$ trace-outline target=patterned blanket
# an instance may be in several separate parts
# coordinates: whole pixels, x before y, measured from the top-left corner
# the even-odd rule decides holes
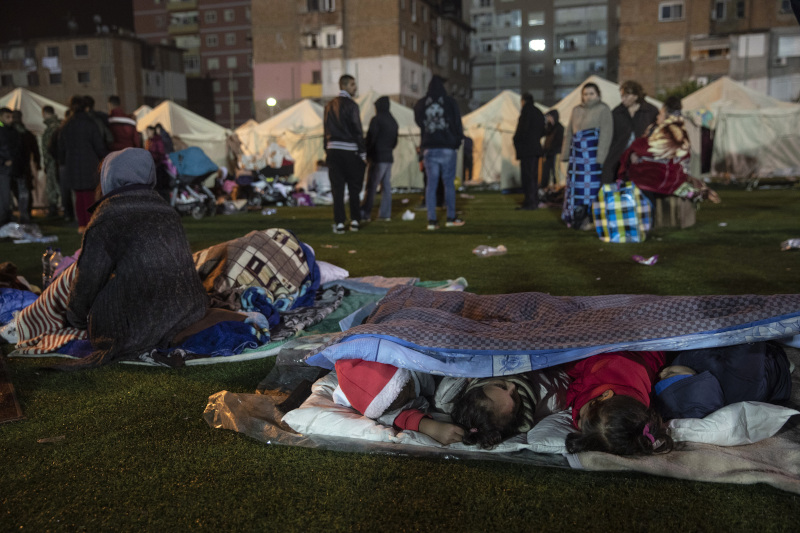
[[[732,345],[755,341],[792,337],[800,333],[800,295],[679,296],[619,295],[584,297],[561,297],[540,293],[523,293],[483,296],[461,292],[437,292],[415,287],[401,287],[391,290],[364,323],[336,336],[306,359],[309,364],[330,368],[338,358],[361,358],[435,374],[477,377],[513,374],[547,367],[614,350],[675,350]]]

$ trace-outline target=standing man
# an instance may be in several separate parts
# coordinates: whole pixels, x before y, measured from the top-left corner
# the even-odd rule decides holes
[[[563,141],[564,128],[560,121],[559,113],[557,109],[552,109],[545,114],[545,139],[543,147],[544,161],[542,167],[542,184],[545,188],[549,188],[550,184],[558,185],[557,170],[558,158],[559,158]]]
[[[122,110],[120,98],[115,95],[111,95],[108,100],[108,105],[109,111],[108,120],[109,128],[113,137],[113,141],[110,146],[109,151],[116,151],[131,147],[141,148],[141,137],[136,128],[136,121]]]
[[[58,215],[58,208],[61,198],[60,189],[58,181],[58,164],[50,149],[50,146],[60,127],[61,123],[52,106],[47,105],[42,108],[42,116],[44,121],[45,129],[42,135],[42,159],[46,177],[45,193],[48,204],[48,216],[52,217]]]
[[[93,97],[89,95],[83,96],[84,102],[84,109],[87,115],[96,125],[100,132],[102,141],[107,149],[110,147],[114,140],[113,136],[108,126],[108,115],[103,112],[97,111],[94,109],[95,101]]]
[[[366,194],[361,209],[362,219],[369,221],[377,188],[381,185],[381,200],[378,218],[383,221],[391,221],[391,171],[393,160],[393,149],[397,146],[398,134],[398,124],[390,112],[390,102],[388,97],[382,96],[375,101],[376,114],[370,122],[366,139],[367,156],[369,167]]]
[[[14,127],[19,134],[19,138],[21,142],[21,147],[17,164],[12,167],[12,175],[16,177],[16,182],[12,182],[12,186],[16,185],[16,193],[20,217],[20,223],[31,223],[32,195],[35,185],[35,180],[40,169],[41,159],[38,142],[35,135],[26,128],[23,122],[23,115],[21,110],[13,110],[12,115],[12,122]]]
[[[12,216],[11,205],[11,182],[13,174],[13,168],[19,156],[21,148],[21,142],[19,134],[14,128],[12,124],[12,111],[8,108],[4,107],[0,109],[0,225],[4,225],[11,221]]]
[[[414,105],[415,121],[421,130],[421,148],[427,180],[425,197],[428,219],[427,230],[435,230],[439,228],[436,212],[436,191],[440,180],[444,183],[447,214],[446,227],[464,226],[464,221],[456,217],[455,178],[457,151],[462,141],[463,131],[460,111],[454,99],[446,94],[443,78],[435,74],[430,81],[426,95]]]
[[[620,164],[620,159],[625,151],[635,139],[643,135],[648,126],[656,120],[659,110],[645,100],[644,90],[638,82],[629,80],[623,83],[620,88],[621,103],[612,110],[612,115],[614,126],[612,139],[608,154],[603,164],[602,175],[602,182],[607,184],[615,182]]]
[[[524,195],[523,203],[515,209],[534,210],[538,208],[538,162],[542,154],[541,139],[544,133],[545,120],[543,115],[539,109],[535,107],[533,96],[527,92],[521,95],[521,111],[513,140],[517,158],[520,162],[521,182]]]
[[[349,193],[350,223],[350,231],[358,231],[360,226],[361,212],[359,201],[359,195],[362,189],[366,157],[366,151],[358,105],[351,99],[357,93],[357,86],[353,76],[345,74],[340,77],[339,82],[340,93],[324,107],[324,137],[327,163],[333,196],[334,223],[333,232],[342,235],[345,231],[344,189],[346,185]]]

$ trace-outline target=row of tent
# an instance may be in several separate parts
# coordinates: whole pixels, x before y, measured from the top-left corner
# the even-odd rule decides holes
[[[685,97],[682,102],[692,146],[692,174],[700,176],[701,126],[714,130],[714,141],[711,162],[712,175],[744,178],[800,175],[800,105],[779,101],[736,82],[726,76]],[[312,100],[305,99],[260,123],[251,120],[232,131],[202,117],[171,101],[166,101],[153,108],[143,106],[135,111],[139,132],[159,122],[188,146],[198,146],[220,166],[227,165],[228,139],[235,132],[245,153],[262,154],[273,140],[288,149],[295,161],[295,174],[303,180],[314,171],[315,161],[324,158],[322,117],[324,108]],[[473,140],[473,179],[485,183],[499,183],[503,190],[519,186],[519,168],[512,141],[520,110],[520,96],[511,90],[503,92],[481,107],[463,117],[464,132]],[[417,188],[423,185],[417,154],[420,136],[411,108],[391,100],[390,111],[400,126],[398,144],[395,149],[392,182],[396,188]],[[39,136],[44,128],[40,113],[43,105],[52,105],[60,117],[67,107],[21,87],[0,98],[0,105],[22,110],[26,126]],[[602,100],[612,109],[620,103],[619,85],[596,76],[591,76],[559,102],[550,108],[558,110],[561,122],[567,126],[573,108],[580,103],[582,86],[590,81],[600,88]],[[365,130],[374,114],[374,103],[380,95],[370,91],[356,98]],[[661,107],[660,101],[647,97],[654,106]],[[536,103],[537,107],[545,113],[548,109]],[[458,175],[463,175],[459,158]]]

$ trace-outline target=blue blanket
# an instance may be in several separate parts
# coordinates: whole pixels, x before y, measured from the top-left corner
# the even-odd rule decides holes
[[[800,295],[679,296],[619,295],[584,297],[561,297],[540,293],[523,293],[483,296],[462,292],[438,292],[416,287],[402,287],[391,290],[364,323],[338,335],[307,357],[308,364],[330,368],[337,359],[359,358],[440,375],[479,377],[506,375],[549,367],[601,353],[619,350],[681,350],[733,345],[756,341],[787,338],[800,334]]]

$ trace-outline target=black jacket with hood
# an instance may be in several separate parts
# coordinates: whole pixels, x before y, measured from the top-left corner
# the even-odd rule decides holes
[[[325,151],[329,149],[331,143],[347,143],[354,144],[357,152],[362,155],[366,153],[359,108],[355,101],[349,95],[341,94],[327,103],[324,110],[324,125]]]
[[[532,103],[522,106],[516,130],[513,138],[513,142],[518,160],[542,156],[541,138],[544,133],[544,129],[545,125],[544,116],[538,108]]]
[[[460,111],[455,100],[446,94],[444,83],[444,79],[435,74],[430,81],[426,95],[414,105],[415,123],[421,128],[421,149],[438,148],[458,149],[463,139],[463,128]]]
[[[393,162],[393,158],[392,151],[397,144],[398,136],[398,124],[390,112],[390,101],[388,97],[382,96],[375,101],[376,114],[370,122],[367,134],[366,141],[367,158],[371,162],[378,163]]]

